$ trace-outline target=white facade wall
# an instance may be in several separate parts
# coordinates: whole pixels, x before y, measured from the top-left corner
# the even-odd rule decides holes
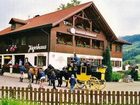
[[[29,62],[34,66],[36,66],[34,64],[35,60],[35,56],[46,56],[46,66],[43,66],[43,69],[46,69],[48,66],[48,52],[43,52],[45,53],[40,52],[42,53],[26,53],[25,55],[25,59],[27,57]]]
[[[122,62],[122,58],[111,58],[112,61],[120,61],[121,63],[121,67],[113,67],[113,71],[121,71],[122,69],[122,64],[123,66]]]
[[[43,66],[43,69],[45,69],[49,66],[47,65],[50,64],[56,68],[57,69],[63,70],[61,69],[66,66],[67,66],[67,58],[70,57],[74,57],[74,54],[69,53],[65,53],[49,52],[42,52],[38,53],[39,52],[35,53],[28,53],[12,54],[5,54],[1,55],[2,57],[2,63],[3,65],[4,56],[7,55],[12,55],[12,59],[14,63],[15,61],[15,60],[14,56],[17,55],[25,55],[25,59],[27,57],[29,62],[34,66],[35,66],[34,64],[35,60],[35,56],[40,56],[38,55],[45,56],[46,56],[46,66]],[[95,56],[89,55],[77,54],[78,57],[83,58],[98,59],[103,59],[103,57],[101,56]],[[113,71],[118,71],[122,70],[122,65],[121,63],[121,67],[113,67]],[[111,58],[111,60],[116,61],[121,61],[122,64],[122,58]]]
[[[67,66],[67,57],[74,57],[74,54],[66,53],[62,53],[50,52],[49,57],[50,61],[49,59],[49,63],[55,67],[56,68],[61,70],[64,66]],[[83,58],[97,59],[103,59],[103,57],[101,56],[95,56],[87,55],[77,54],[78,57]]]
[[[49,64],[53,65],[54,67],[61,70],[64,66],[67,66],[67,57],[74,57],[74,54],[66,53],[62,53],[50,52],[49,55]],[[78,57],[83,58],[98,59],[103,59],[103,57],[101,56],[97,56],[87,55],[77,54]],[[121,67],[113,67],[113,71],[121,71],[122,69],[122,58],[111,58],[111,60],[116,61],[121,61]]]
[[[14,56],[17,55],[25,55],[25,59],[27,57],[29,62],[34,66],[36,65],[34,65],[35,57],[36,56],[40,56],[38,55],[45,56],[46,56],[46,66],[43,66],[43,69],[46,69],[48,66],[48,52],[42,52],[38,53],[27,53],[13,54],[5,54],[1,55],[2,57],[2,66],[4,63],[4,56],[8,56],[8,55],[12,56],[12,63],[14,66],[15,58]]]

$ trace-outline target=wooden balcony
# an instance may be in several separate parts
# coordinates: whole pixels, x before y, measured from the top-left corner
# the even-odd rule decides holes
[[[76,47],[69,45],[60,44],[56,44],[55,48],[55,52],[69,53],[71,53],[75,52],[81,54],[93,55],[102,56],[103,52],[103,50],[101,49],[97,49],[85,47],[80,47],[76,46]]]

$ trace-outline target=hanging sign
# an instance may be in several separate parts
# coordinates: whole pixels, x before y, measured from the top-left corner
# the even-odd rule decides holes
[[[85,35],[93,37],[97,37],[97,34],[92,32],[79,29],[71,28],[68,30],[73,34],[78,34]]]

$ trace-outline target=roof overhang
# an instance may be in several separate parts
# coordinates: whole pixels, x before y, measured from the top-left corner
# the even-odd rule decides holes
[[[49,28],[49,30],[52,26],[52,24],[46,24],[48,25],[44,25],[36,27],[29,28],[25,30],[21,30],[17,31],[18,30],[8,33],[7,33],[0,35],[1,36],[5,36],[14,34],[22,32],[32,31],[33,30],[45,28]]]
[[[127,45],[132,45],[132,43],[126,41],[121,39],[117,39],[119,40],[115,40],[114,43],[126,44]]]

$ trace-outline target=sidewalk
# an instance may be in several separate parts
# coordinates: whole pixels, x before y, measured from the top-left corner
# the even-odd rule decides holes
[[[18,73],[14,73],[4,72],[4,74],[2,75],[6,76],[18,78],[20,77],[20,74]],[[24,73],[24,78],[28,78],[28,77],[27,73]]]

